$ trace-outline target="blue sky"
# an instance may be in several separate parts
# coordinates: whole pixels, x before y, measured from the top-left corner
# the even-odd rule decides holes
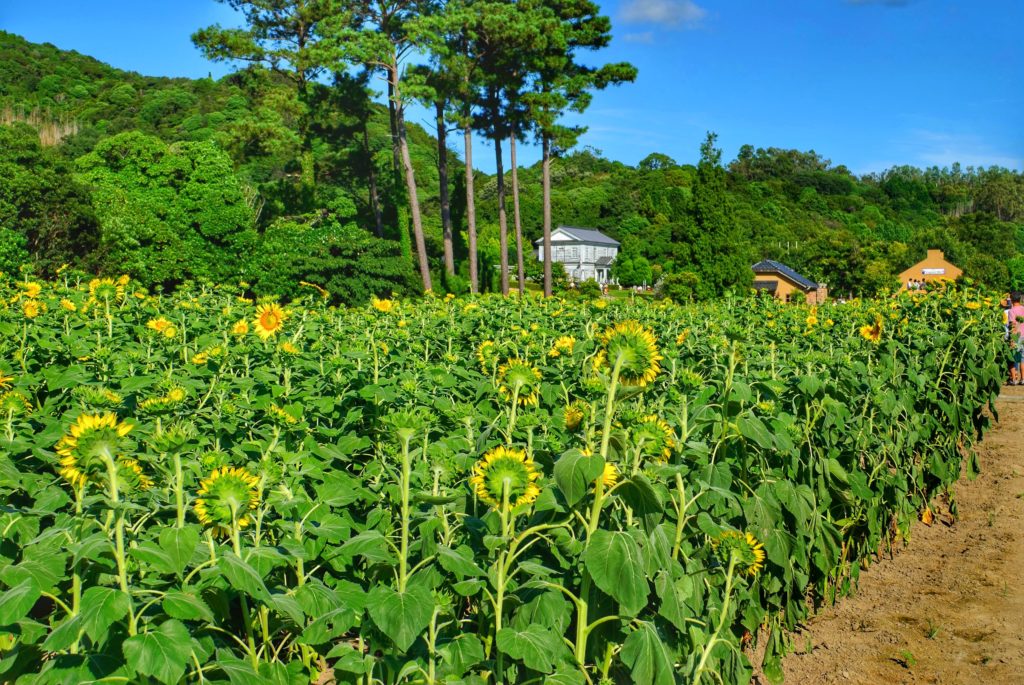
[[[727,160],[744,144],[813,150],[862,174],[897,165],[998,165],[1024,170],[1024,50],[1020,49],[1024,4],[1021,0],[614,0],[601,5],[615,26],[613,46],[587,59],[606,61],[628,60],[640,68],[638,81],[597,94],[590,109],[575,121],[590,127],[580,142],[600,150],[607,157],[634,164],[651,152],[663,152],[681,162],[695,162],[705,131],[716,131]],[[115,66],[151,75],[184,76],[223,75],[229,67],[205,61],[188,39],[194,29],[216,22],[237,23],[229,8],[212,0],[179,0],[173,3],[118,0],[48,0],[44,15],[36,1],[0,0],[0,28],[96,57]],[[473,156],[484,170],[493,170],[493,154],[478,148]],[[519,155],[529,165],[540,155],[534,148]],[[410,111],[410,120],[428,122],[426,111]]]

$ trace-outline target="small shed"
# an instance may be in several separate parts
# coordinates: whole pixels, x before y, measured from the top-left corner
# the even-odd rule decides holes
[[[768,292],[777,298],[788,301],[805,302],[812,304],[821,304],[827,299],[827,289],[825,285],[817,283],[805,277],[786,265],[776,261],[766,259],[753,265],[754,279],[753,286],[755,290]]]
[[[903,272],[899,276],[901,288],[906,289],[914,287],[923,282],[928,282],[950,280],[955,280],[963,274],[962,270],[946,260],[943,251],[938,249],[928,249],[926,258]]]

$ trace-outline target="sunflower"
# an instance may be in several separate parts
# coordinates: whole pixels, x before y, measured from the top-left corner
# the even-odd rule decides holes
[[[60,300],[60,306],[65,310],[71,312],[77,311],[77,307],[75,303],[68,299],[64,298]]]
[[[378,311],[384,313],[389,313],[393,311],[397,305],[395,301],[390,299],[380,299],[375,296],[371,296],[371,306]]]
[[[56,447],[61,466],[60,474],[73,485],[82,486],[89,482],[99,482],[106,476],[107,462],[103,457],[124,461],[120,454],[123,448],[123,438],[132,430],[133,426],[124,422],[119,422],[114,412],[103,414],[80,414],[70,428],[69,433],[61,438]]]
[[[286,341],[280,345],[280,350],[287,354],[293,355],[297,355],[301,353],[300,349],[290,341]]]
[[[736,559],[736,567],[739,571],[752,577],[757,575],[763,568],[766,555],[763,544],[756,539],[752,534],[730,530],[724,532],[712,541],[712,547],[724,565],[729,564],[732,559]]]
[[[14,375],[6,375],[7,372],[0,370],[0,389],[7,389],[12,387],[10,382],[14,379]]]
[[[662,357],[659,353],[656,339],[651,330],[634,320],[628,320],[609,327],[599,338],[602,348],[594,359],[594,369],[613,369],[617,359],[621,359],[619,381],[625,386],[645,387],[655,380],[661,369],[660,364]]]
[[[168,390],[166,394],[162,396],[146,399],[138,404],[138,410],[143,411],[161,412],[168,409],[184,400],[187,394],[183,387],[175,386]]]
[[[123,459],[118,462],[118,472],[119,480],[122,485],[126,483],[133,489],[138,489],[145,490],[151,488],[153,484],[153,480],[144,473],[138,461],[134,459]]]
[[[26,318],[33,319],[39,316],[45,309],[45,304],[37,300],[31,299],[27,299],[22,304],[23,313]]]
[[[641,419],[634,431],[634,437],[641,442],[641,448],[644,454],[656,459],[662,463],[666,463],[672,455],[675,445],[674,432],[667,422],[655,415],[647,415]]]
[[[238,320],[233,326],[231,330],[232,334],[239,337],[244,336],[249,333],[249,323],[245,320]]]
[[[124,298],[124,284],[117,282],[113,279],[109,278],[95,278],[90,281],[89,286],[89,292],[91,296],[97,299],[111,300]]]
[[[980,308],[981,304],[975,301],[970,301],[965,303],[965,307],[970,310],[976,310]]]
[[[158,333],[162,334],[169,329],[174,329],[173,323],[163,317],[159,317],[157,318],[151,319],[147,322],[146,327]]]
[[[575,343],[576,341],[574,337],[568,336],[561,336],[554,341],[552,348],[548,351],[548,356],[554,358],[561,356],[562,354],[571,355],[574,349]]]
[[[818,317],[813,312],[807,316],[805,322],[808,327],[812,327],[818,324]]]
[[[24,394],[14,390],[0,394],[0,416],[13,416],[31,413],[32,409],[31,403]]]
[[[881,337],[883,329],[883,320],[880,314],[876,314],[874,324],[866,324],[860,328],[860,335],[867,340],[877,344]]]
[[[287,412],[276,404],[272,403],[268,408],[267,413],[276,422],[285,425],[294,425],[299,423],[299,419]]]
[[[575,431],[579,428],[587,414],[589,409],[589,405],[583,402],[576,400],[565,407],[563,414],[565,426],[570,431]]]
[[[41,284],[29,281],[19,284],[23,289],[25,296],[31,299],[35,299],[41,294],[42,288]]]
[[[256,333],[262,340],[266,340],[273,336],[283,328],[283,324],[289,314],[276,303],[266,303],[258,306],[256,311],[257,316],[254,322],[254,328]]]
[[[250,512],[259,506],[260,498],[257,487],[259,479],[241,467],[224,467],[213,470],[208,478],[201,480],[194,507],[200,523],[213,529],[214,534],[230,535],[235,526],[239,529],[247,527],[250,522]]]
[[[483,370],[488,370],[497,360],[497,352],[494,341],[490,340],[485,340],[477,346],[476,355]]]
[[[679,333],[676,339],[676,346],[682,346],[688,338],[691,332],[689,328],[688,328]]]
[[[541,474],[532,459],[526,455],[525,451],[499,446],[487,452],[473,467],[469,483],[480,500],[495,508],[500,508],[506,490],[509,504],[514,508],[534,502],[541,491],[536,483]]]
[[[518,397],[518,405],[523,406],[537,406],[539,402],[541,372],[527,361],[516,358],[509,360],[498,368],[499,391],[503,399],[511,399],[514,395]]]
[[[620,475],[619,471],[615,464],[609,461],[605,463],[603,471],[600,477],[601,480],[605,489],[611,488],[613,486],[618,482]]]

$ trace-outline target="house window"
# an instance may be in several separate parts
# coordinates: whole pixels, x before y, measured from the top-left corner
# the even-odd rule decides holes
[[[576,246],[566,247],[567,254],[567,258],[574,261],[579,259],[579,248]]]

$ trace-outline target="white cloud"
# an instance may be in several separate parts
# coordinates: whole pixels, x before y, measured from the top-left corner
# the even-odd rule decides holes
[[[692,0],[626,0],[622,6],[620,12],[622,20],[628,23],[651,23],[669,27],[686,26],[697,26],[707,15],[707,11]]]
[[[646,32],[634,33],[628,33],[623,36],[623,38],[627,43],[652,44],[654,41],[654,34],[651,30]]]
[[[998,150],[978,136],[971,134],[958,134],[919,129],[912,132],[913,138],[910,144],[915,150],[920,161],[926,165],[949,166],[957,162],[964,166],[998,166],[1017,169],[1024,168],[1024,159],[1007,154],[1005,150]]]

